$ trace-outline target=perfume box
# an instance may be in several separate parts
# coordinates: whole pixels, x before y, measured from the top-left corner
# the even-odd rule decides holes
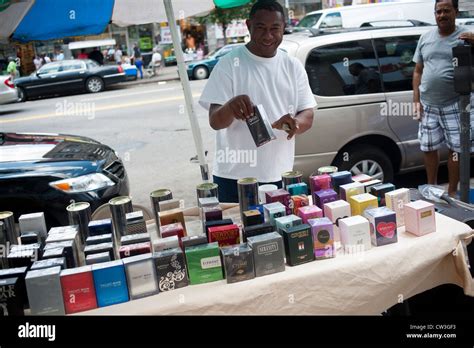
[[[188,280],[187,269],[183,251],[179,247],[158,252],[153,254],[154,263],[157,276],[159,291],[168,291],[188,286],[189,282]]]
[[[339,192],[339,189],[341,185],[349,184],[353,182],[352,178],[352,174],[348,171],[340,171],[342,172],[338,172],[330,174],[333,189],[335,192]]]
[[[145,242],[143,243],[139,243],[122,246],[121,246],[119,250],[119,254],[121,259],[128,257],[144,254],[150,253],[152,252],[151,243],[152,242]]]
[[[40,238],[39,237],[39,232],[22,232],[20,236],[20,240],[22,245],[32,244],[36,244],[37,243],[42,244],[42,242]]]
[[[351,215],[351,207],[349,203],[343,200],[338,200],[333,202],[327,203],[324,206],[324,215],[334,224],[336,224],[340,219],[350,217]]]
[[[97,308],[97,303],[94,282],[92,271],[92,266],[84,266],[72,269],[63,270],[60,275],[60,279],[64,304],[66,314],[71,314],[91,310]]]
[[[240,242],[240,232],[239,227],[235,224],[231,225],[228,225],[212,227],[209,228],[209,243],[218,242],[219,247],[230,245],[239,244]]]
[[[255,225],[262,224],[264,221],[264,215],[259,212],[261,211],[257,210],[246,210],[248,211],[244,211],[242,215],[243,219],[243,224],[245,227]]]
[[[112,220],[110,219],[103,219],[101,220],[94,220],[89,222],[88,226],[89,232],[89,236],[94,236],[107,234],[111,234],[113,233],[112,228]]]
[[[322,259],[335,257],[334,233],[333,222],[327,217],[322,218],[312,219],[309,222],[313,239],[313,243],[314,255],[316,259]]]
[[[31,267],[31,270],[37,270],[42,269],[59,266],[61,270],[66,269],[66,264],[65,257],[58,257],[60,258],[55,258],[40,260],[34,262]]]
[[[406,188],[403,188],[388,192],[385,195],[386,206],[392,210],[396,212],[397,228],[405,225],[404,209],[404,205],[410,202],[410,190]]]
[[[360,253],[368,250],[371,248],[370,225],[368,220],[362,216],[358,215],[339,220],[339,224],[341,241],[343,248],[346,253]]]
[[[355,182],[363,183],[369,181],[373,180],[374,179],[370,176],[365,174],[360,174],[353,176],[352,179]]]
[[[362,216],[364,212],[366,209],[370,209],[377,208],[378,206],[378,201],[377,197],[367,193],[357,195],[350,197],[349,204],[350,202],[352,216],[358,215]]]
[[[303,195],[296,195],[291,197],[290,205],[290,209],[292,209],[292,212],[290,213],[297,215],[298,211],[299,208],[310,205],[309,204],[309,199],[307,196]]]
[[[208,242],[208,240],[206,236],[202,234],[202,235],[187,236],[182,238],[181,237],[182,250],[185,250],[185,248],[192,246],[203,244],[207,244]]]
[[[232,225],[233,223],[232,219],[222,219],[224,220],[206,221],[204,224],[204,232],[208,239],[208,229],[211,227],[228,225]]]
[[[215,206],[213,207],[205,207],[201,208],[202,210],[202,220],[205,221],[211,221],[222,220],[223,218],[223,212],[220,206]]]
[[[148,232],[146,233],[141,233],[123,236],[121,238],[121,245],[127,245],[145,242],[150,242],[150,236]]]
[[[103,253],[91,254],[86,257],[86,265],[92,265],[98,263],[107,262],[112,261],[110,257],[110,253],[108,252],[101,252]]]
[[[352,182],[354,183],[344,184],[346,185],[341,185],[339,190],[341,199],[346,201],[349,202],[350,197],[361,194],[365,193],[365,190],[364,185],[358,182]]]
[[[37,232],[40,239],[44,242],[47,236],[47,229],[44,214],[43,212],[37,212],[39,213],[24,214],[20,216],[18,220],[21,233],[22,232],[28,232],[33,231]]]
[[[331,182],[331,177],[327,174],[322,174],[324,175],[311,176],[310,179],[310,187],[312,195],[315,192],[323,190],[332,189]]]
[[[305,206],[298,208],[298,212],[297,215],[301,218],[303,223],[308,223],[309,218],[310,219],[319,218],[323,217],[323,210],[317,206],[313,205],[308,205],[310,206]]]
[[[315,260],[314,259],[313,244],[313,240],[310,225],[306,224],[301,224],[299,225],[293,226],[288,229],[283,230],[284,243],[285,247],[286,261],[289,266],[294,266]]]
[[[223,279],[223,272],[218,243],[216,242],[189,247],[185,249],[187,263],[190,280],[190,284],[194,285],[204,283],[215,281]]]
[[[290,196],[289,192],[283,189],[279,189],[274,191],[266,192],[266,200],[267,204],[279,202],[286,207],[290,207],[290,200],[291,196]],[[291,212],[287,212],[288,215]]]
[[[109,242],[110,243],[105,243],[94,245],[85,246],[84,253],[87,258],[88,255],[100,253],[104,252],[108,252],[110,256],[110,259],[113,260],[115,259],[115,254],[113,244]]]
[[[178,236],[178,240],[187,235],[186,234],[185,231],[181,223],[179,222],[167,225],[162,225],[160,229],[161,231],[161,237],[164,238],[169,237],[174,235]]]
[[[92,265],[92,270],[94,281],[94,286],[96,291],[96,295],[98,307],[102,307],[125,302],[129,300],[128,290],[125,272],[123,262],[122,260],[118,260],[114,261],[102,263]]]
[[[251,237],[259,235],[268,233],[273,232],[275,231],[275,227],[270,223],[264,223],[262,224],[245,227],[242,232],[242,234],[243,242],[246,243],[248,237]]]
[[[32,244],[28,245],[22,246],[24,248],[16,248],[11,250],[7,257],[8,265],[9,263],[9,268],[16,268],[25,267],[30,268],[32,264],[40,258],[40,250],[38,244]],[[32,248],[31,246],[36,246],[36,248]]]
[[[371,187],[371,189],[370,193],[378,198],[378,201],[379,207],[386,206],[385,194],[391,191],[395,191],[395,186],[393,184],[389,183],[384,183],[386,184],[382,184]]]
[[[20,298],[21,296],[22,303],[26,306],[28,306],[28,299],[26,289],[25,280],[27,269],[27,267],[22,267],[18,268],[11,268],[0,270],[0,279],[14,278],[18,278],[18,282],[17,285]]]
[[[270,274],[285,271],[284,250],[284,245],[282,236],[276,232],[269,233],[248,238],[247,241],[253,252],[255,272],[256,277],[264,276]]]
[[[283,216],[287,215],[286,206],[285,206],[280,202],[276,202],[272,203],[266,204],[264,206],[264,214],[265,222],[268,222],[275,226],[275,219],[279,218]]]
[[[185,235],[187,235],[185,221],[183,211],[180,209],[174,209],[172,210],[165,211],[159,213],[161,226],[172,224],[180,222],[182,225],[185,232]]]
[[[22,297],[23,295],[20,289],[20,279],[17,277],[10,278],[0,279],[0,316],[24,316],[24,308],[23,306],[24,300]]]
[[[59,266],[40,270],[29,271],[25,278],[26,287],[31,311],[31,315],[65,315],[65,310],[64,306],[60,281],[60,276],[61,268]]]
[[[263,204],[260,204],[256,205],[251,205],[247,208],[250,210],[256,210],[260,211],[261,214],[264,215],[264,211]]]
[[[404,205],[405,227],[405,231],[420,236],[437,231],[436,230],[435,215],[434,205],[422,200],[418,200]]]
[[[143,214],[140,210],[135,212],[126,214],[126,235],[137,234],[147,233],[147,230],[145,221],[143,218]],[[142,219],[138,219],[134,217],[138,214],[141,214]],[[132,218],[130,217],[133,216]]]
[[[290,228],[294,226],[301,225],[303,222],[301,218],[297,216],[292,214],[292,215],[285,216],[275,219],[276,226],[276,230],[279,234],[283,236],[283,232],[290,229]]]
[[[47,244],[61,242],[72,241],[72,247],[75,261],[77,266],[82,266],[85,259],[83,252],[83,248],[82,244],[80,240],[80,234],[77,226],[65,226],[59,227],[51,228],[47,237],[46,242]]]
[[[369,193],[371,192],[371,188],[378,185],[382,184],[382,181],[377,179],[374,179],[369,181],[363,182],[365,193]]]
[[[123,262],[125,270],[130,299],[131,300],[153,295],[158,293],[158,285],[155,267],[155,263],[151,253],[129,257],[124,259]]]
[[[253,252],[246,242],[242,244],[234,245],[221,248],[222,255],[227,283],[234,283],[255,278],[255,274],[253,258]]]
[[[86,242],[86,246],[89,245],[93,245],[105,243],[113,243],[113,239],[112,234],[104,234],[102,235],[98,235],[87,237]]]
[[[397,241],[397,234],[396,213],[386,207],[380,207],[373,209],[369,209],[365,211],[364,216],[369,220],[370,226],[370,233],[371,237],[372,245],[376,246],[380,246],[398,242]]]
[[[176,209],[180,208],[180,200],[176,199],[172,199],[168,200],[159,202],[159,206],[160,212]]]
[[[307,195],[308,193],[308,188],[306,183],[302,182],[303,183],[297,183],[288,185],[285,189],[289,192],[290,196],[301,195]]]
[[[177,236],[170,236],[172,237],[161,238],[157,240],[153,241],[153,252],[157,252],[169,249],[177,248],[181,245],[179,245],[179,240]]]
[[[203,198],[199,198],[198,201],[198,206],[199,208],[210,207],[219,207],[219,201],[217,197],[205,197]]]
[[[324,205],[324,204],[335,201],[339,199],[337,194],[334,190],[330,189],[326,189],[328,190],[323,190],[315,192],[313,195],[313,203],[319,207],[319,208],[323,209]]]
[[[265,112],[262,105],[254,106],[254,115],[247,119],[246,118],[246,122],[256,146],[258,147],[262,146],[267,143],[276,138],[274,134]]]
[[[71,268],[78,267],[79,263],[77,253],[75,246],[75,240],[70,240],[68,241],[49,243],[45,245],[43,255],[43,259],[51,258],[64,257],[66,258],[66,262],[67,268]],[[56,249],[53,251],[49,249]]]

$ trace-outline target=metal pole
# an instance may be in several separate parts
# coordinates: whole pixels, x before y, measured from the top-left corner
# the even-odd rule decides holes
[[[460,140],[461,144],[460,165],[460,185],[461,201],[469,204],[470,178],[470,146],[471,142],[470,133],[470,95],[460,95]]]
[[[201,169],[201,174],[203,181],[209,181],[209,170],[206,161],[203,147],[202,138],[199,125],[195,111],[193,99],[189,81],[184,61],[184,58],[179,37],[175,18],[172,5],[172,0],[163,0],[170,28],[174,48],[177,61],[179,75],[182,85],[185,98],[185,102],[190,122],[195,145]]]

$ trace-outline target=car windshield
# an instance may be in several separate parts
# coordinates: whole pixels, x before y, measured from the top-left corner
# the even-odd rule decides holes
[[[319,14],[308,15],[303,18],[297,25],[296,28],[311,28],[316,25],[317,21],[318,22],[322,15],[321,13],[317,13]]]

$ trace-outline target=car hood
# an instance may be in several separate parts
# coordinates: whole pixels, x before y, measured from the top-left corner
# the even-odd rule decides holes
[[[52,134],[0,133],[0,178],[24,176],[46,176],[50,175],[63,178],[87,174],[92,172],[96,172],[106,163],[116,157],[114,151],[107,146],[86,137]]]

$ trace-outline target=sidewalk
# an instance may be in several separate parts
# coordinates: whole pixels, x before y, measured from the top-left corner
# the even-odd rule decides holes
[[[145,77],[145,72],[144,74],[144,78],[142,79],[138,78],[137,80],[124,82],[124,84],[128,85],[129,86],[137,85],[154,83],[170,81],[179,80],[178,67],[175,65],[172,66],[164,67],[163,68],[158,76],[154,76],[150,78]]]

